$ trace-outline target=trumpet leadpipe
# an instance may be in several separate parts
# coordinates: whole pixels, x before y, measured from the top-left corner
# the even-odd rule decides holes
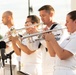
[[[30,34],[26,36],[22,37],[24,38],[22,39],[31,37],[41,35],[45,33],[54,32],[60,30],[66,29],[67,28],[63,28],[61,29],[57,29],[44,31],[32,34]]]
[[[38,23],[36,24],[32,24],[28,26],[23,27],[25,28],[16,29],[16,31],[19,31],[24,30],[31,27],[42,25],[45,25],[42,23]]]

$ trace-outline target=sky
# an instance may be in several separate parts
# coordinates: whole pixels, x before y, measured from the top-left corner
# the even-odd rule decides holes
[[[0,0],[0,18],[1,20],[2,13],[5,11],[9,10],[13,12],[14,20],[15,24],[20,24],[24,23],[25,19],[23,18],[25,18],[27,14],[26,9],[27,9],[26,5],[26,3],[27,5],[26,0]]]
[[[0,34],[5,34],[2,32],[6,32],[7,31],[5,26],[2,24],[1,25],[2,14],[3,12],[9,10],[13,12],[14,22],[16,28],[20,28],[24,27],[24,24],[26,20],[26,18],[28,14],[28,0],[0,0]],[[38,9],[42,6],[46,4],[49,4],[53,6],[55,10],[56,13],[54,14],[56,14],[54,19],[57,21],[62,23],[65,22],[65,18],[67,13],[68,12],[72,9],[71,8],[70,4],[71,0],[30,0],[30,6],[34,7],[33,8],[33,13],[29,13],[32,14],[34,14],[40,17],[39,14]]]

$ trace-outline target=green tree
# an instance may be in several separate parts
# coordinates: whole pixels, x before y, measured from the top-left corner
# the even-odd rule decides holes
[[[3,38],[1,34],[0,37],[1,40]]]

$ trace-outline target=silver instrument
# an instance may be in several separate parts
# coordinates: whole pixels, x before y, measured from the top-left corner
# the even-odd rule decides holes
[[[12,35],[12,36],[16,37],[14,36],[20,36],[18,34],[24,30],[25,30],[26,35],[27,34],[29,33],[26,33],[26,29],[30,28],[28,27],[40,26],[38,25],[43,25],[43,23],[39,23],[37,24],[33,24],[29,26],[24,26],[26,27],[18,29],[12,28],[10,29],[11,35],[8,35],[7,35],[1,39],[0,40],[1,41],[3,41],[10,37]],[[23,34],[22,33],[22,35],[23,35]]]
[[[42,34],[51,32],[55,32],[59,30],[63,30],[67,28],[63,28],[61,29],[56,29],[43,31],[36,32],[38,33],[29,34],[25,32],[26,34],[24,35],[26,36],[22,35],[23,36],[22,39],[29,38],[31,38],[35,36],[38,36],[38,39],[35,40],[40,40],[44,38],[39,38],[43,35]],[[42,26],[41,28],[43,28],[43,26],[41,25],[45,25],[43,23],[39,23],[37,24],[33,24],[29,26],[27,26],[23,28],[18,29],[12,28],[11,31],[11,35],[7,36],[7,37],[0,40],[0,41],[3,40],[4,40],[12,35],[13,36],[18,36],[18,33],[21,31],[25,30],[26,31],[27,28],[40,25]],[[54,36],[59,36],[59,34],[58,34]],[[42,29],[42,30],[43,30],[44,29]],[[28,34],[28,35],[27,36],[27,34]]]
[[[51,32],[55,32],[59,30],[63,30],[67,28],[63,28],[61,29],[48,30],[40,32],[39,32],[32,34],[27,35],[23,37],[23,39],[31,37],[38,36],[38,39],[35,40],[42,40],[44,38],[39,38],[43,35],[42,34]],[[61,34],[57,34],[54,36],[59,36]]]

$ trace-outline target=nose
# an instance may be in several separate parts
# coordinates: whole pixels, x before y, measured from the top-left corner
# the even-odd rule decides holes
[[[67,26],[67,23],[65,23],[65,26]]]
[[[28,26],[28,23],[25,23],[24,25],[25,27]]]
[[[40,18],[43,20],[43,17]]]

